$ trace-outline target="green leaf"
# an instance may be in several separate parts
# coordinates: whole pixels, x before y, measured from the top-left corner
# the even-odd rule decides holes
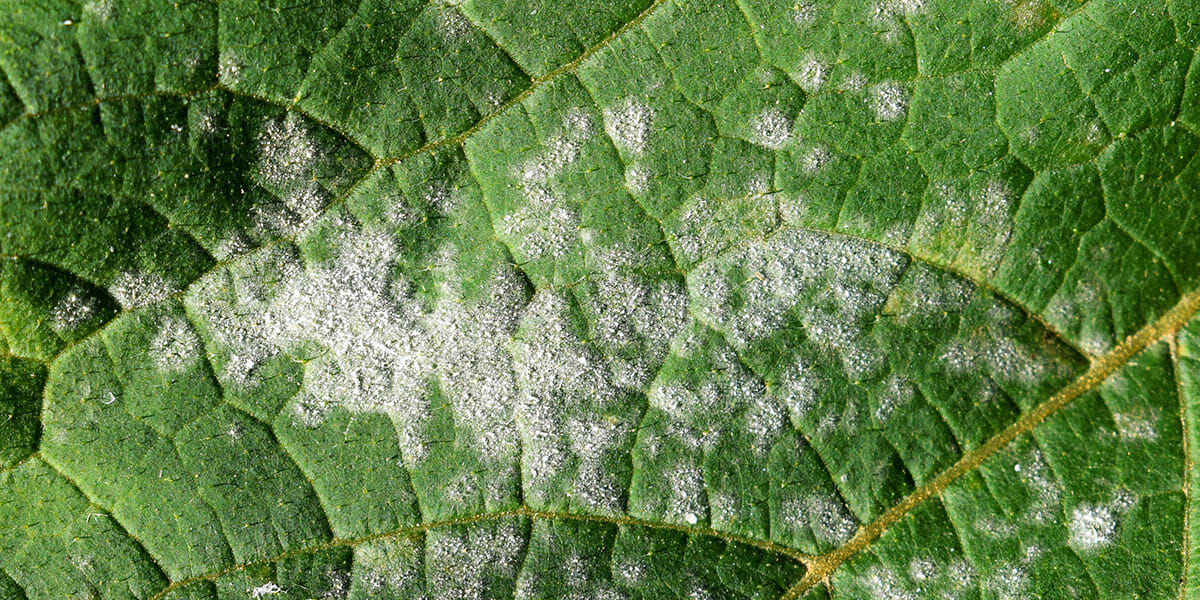
[[[0,0],[0,600],[131,598],[146,600],[429,598],[1077,599],[1198,597],[1196,459],[1200,437],[1200,4],[1193,0],[771,0],[219,2]]]

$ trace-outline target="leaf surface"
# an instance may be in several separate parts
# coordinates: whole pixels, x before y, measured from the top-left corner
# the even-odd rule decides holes
[[[623,2],[197,2],[4,0],[0,27],[0,599],[680,598],[1178,598],[1195,596],[1193,501],[1200,293],[1200,6],[1191,0],[877,0],[639,0]]]

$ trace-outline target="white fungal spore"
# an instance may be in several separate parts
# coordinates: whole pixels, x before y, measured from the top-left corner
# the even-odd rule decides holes
[[[562,170],[579,158],[584,144],[593,134],[592,117],[580,109],[566,112],[562,128],[545,142],[543,150],[513,170],[527,202],[502,218],[498,228],[504,234],[518,238],[517,247],[527,258],[558,257],[567,253],[577,242],[580,222],[577,209],[559,196],[552,183]]]
[[[388,593],[398,596],[414,596],[423,591],[420,585],[424,574],[423,555],[423,547],[413,538],[398,537],[378,540],[366,543],[355,548],[354,557],[356,584],[372,595]]]
[[[815,539],[823,544],[833,547],[839,546],[850,540],[858,530],[858,523],[840,499],[835,496],[817,493],[786,503],[783,508],[783,521],[787,526],[798,529],[806,527],[810,529]]]
[[[227,50],[223,50],[220,55],[218,66],[218,79],[222,84],[232,86],[237,84],[241,81],[243,64],[240,58]]]
[[[437,21],[437,28],[439,33],[448,41],[454,41],[459,39],[471,31],[472,25],[470,21],[454,6],[447,6],[438,12]]]
[[[1107,546],[1111,544],[1115,535],[1117,527],[1117,518],[1109,507],[1099,505],[1083,504],[1073,509],[1068,525],[1069,535],[1068,543],[1074,549],[1080,552],[1091,552]]]
[[[908,102],[904,88],[894,82],[885,82],[872,88],[870,96],[870,104],[878,119],[884,121],[894,121],[902,118],[907,114]]]
[[[827,164],[831,159],[830,151],[824,146],[817,145],[813,147],[801,157],[801,167],[803,171],[810,174],[815,173]]]
[[[618,106],[605,110],[603,116],[607,133],[617,146],[633,154],[639,154],[645,151],[648,146],[654,114],[653,108],[634,98],[628,98]]]
[[[1158,431],[1156,425],[1159,416],[1150,410],[1136,410],[1128,412],[1114,413],[1113,418],[1119,434],[1123,439],[1133,441],[1152,441],[1158,439]]]
[[[813,55],[807,55],[800,66],[799,70],[795,73],[794,78],[802,89],[808,93],[815,93],[821,90],[827,82],[829,75],[829,66],[817,56]]]
[[[757,116],[751,124],[751,140],[756,143],[772,150],[778,150],[787,144],[791,137],[793,124],[791,118],[779,109],[772,108],[764,111]]]
[[[257,600],[268,596],[277,595],[282,593],[285,591],[280,586],[273,582],[271,581],[249,590],[251,597]]]
[[[52,323],[55,330],[61,332],[73,330],[89,320],[97,313],[97,303],[95,299],[85,295],[80,291],[73,291],[56,304],[52,312]]]
[[[998,600],[1023,600],[1028,597],[1026,593],[1031,582],[1028,573],[1015,565],[1005,565],[996,570],[984,583],[984,587],[993,593]]]
[[[202,352],[201,341],[191,325],[185,319],[175,316],[167,316],[160,321],[157,333],[150,343],[150,353],[161,370],[168,373],[174,373],[182,371],[199,360]]]
[[[297,113],[289,112],[281,118],[269,119],[265,124],[258,138],[260,159],[258,165],[260,175],[269,183],[281,186],[285,186],[304,179],[319,156],[319,150],[312,138],[305,122]]]
[[[898,575],[890,569],[882,567],[872,567],[860,580],[861,585],[870,592],[873,598],[880,600],[917,600],[916,594],[910,590],[904,587]]]
[[[741,348],[776,331],[790,319],[798,317],[811,341],[819,347],[840,357],[848,375],[855,380],[880,372],[886,359],[865,334],[907,265],[907,260],[901,255],[883,247],[851,238],[787,228],[764,240],[755,240],[714,260],[703,262],[689,274],[693,313],[703,322],[722,332],[735,348]],[[740,302],[735,303],[732,295],[735,289],[726,283],[728,271],[754,274],[737,282]]]
[[[491,596],[488,589],[497,581],[510,580],[516,577],[526,543],[525,537],[513,524],[504,524],[491,527],[471,527],[465,530],[431,532],[428,536],[426,558],[426,580],[428,589],[437,590],[438,600],[474,600]]]
[[[453,282],[445,284],[431,309],[411,295],[392,296],[409,288],[395,282],[389,267],[396,247],[390,237],[378,232],[351,232],[343,237],[338,255],[327,263],[304,266],[292,255],[272,249],[254,255],[230,272],[237,284],[231,294],[220,276],[207,279],[197,286],[192,305],[211,325],[219,345],[233,350],[221,375],[233,385],[254,387],[257,366],[283,351],[314,343],[327,351],[305,367],[305,387],[294,401],[293,412],[299,425],[318,426],[331,408],[340,407],[357,412],[379,412],[396,416],[406,460],[416,461],[425,456],[426,445],[420,432],[428,415],[428,383],[437,378],[465,428],[476,433],[478,449],[485,461],[502,460],[516,452],[516,432],[510,424],[517,391],[504,345],[514,329],[524,301],[523,283],[511,269],[498,269],[491,283],[491,297],[485,302],[461,302]],[[262,286],[260,273],[269,275],[272,287]]]
[[[625,169],[625,186],[628,191],[636,195],[641,195],[646,193],[650,190],[650,185],[654,177],[654,171],[649,167],[644,165],[636,164]]]
[[[108,288],[111,295],[126,309],[142,307],[164,300],[177,290],[170,285],[158,274],[147,272],[124,272],[117,276]]]

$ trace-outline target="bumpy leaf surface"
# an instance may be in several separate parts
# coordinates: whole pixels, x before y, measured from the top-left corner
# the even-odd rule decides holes
[[[1200,410],[1200,8],[1197,0],[183,0],[0,0],[0,600],[131,598],[142,600],[433,598],[1079,599],[1200,597],[1195,547],[1200,507],[1191,497]]]

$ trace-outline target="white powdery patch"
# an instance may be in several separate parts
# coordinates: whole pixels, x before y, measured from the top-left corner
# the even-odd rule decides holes
[[[784,224],[796,225],[800,225],[804,223],[809,207],[809,203],[806,196],[802,193],[779,193],[774,195],[777,201],[777,211]]]
[[[517,574],[527,541],[515,525],[502,525],[497,527],[472,527],[467,531],[439,531],[430,533],[427,540],[426,571],[427,589],[436,590],[438,600],[474,600],[491,596],[489,588],[492,581],[514,578]]]
[[[255,220],[259,229],[274,231],[291,235],[303,229],[329,202],[328,193],[314,181],[315,164],[324,158],[324,154],[313,138],[310,130],[304,119],[295,113],[289,112],[284,116],[266,121],[258,136],[259,156],[257,167],[259,176],[279,194],[283,204],[256,208]]]
[[[644,165],[636,164],[629,167],[625,170],[625,186],[627,190],[636,195],[646,194],[649,190],[650,184],[654,177],[654,173],[652,169]]]
[[[1116,340],[1110,326],[1104,320],[1093,317],[1102,306],[1107,306],[1109,291],[1106,284],[1097,275],[1084,274],[1078,281],[1064,283],[1050,301],[1044,313],[1048,321],[1054,325],[1061,331],[1078,331],[1077,337],[1083,350],[1094,356],[1102,355],[1114,347]],[[1097,252],[1092,258],[1095,264],[1103,264],[1107,256],[1107,252]]]
[[[243,232],[239,230],[234,230],[223,240],[219,242],[213,250],[213,255],[217,260],[224,261],[240,256],[250,251],[254,246],[253,241]]]
[[[423,554],[423,547],[416,539],[403,537],[373,541],[356,547],[354,551],[354,572],[357,585],[372,595],[388,593],[401,597],[414,597],[422,591],[421,584],[424,575]]]
[[[653,108],[634,98],[628,98],[620,105],[612,108],[606,109],[603,116],[607,133],[617,146],[633,154],[639,154],[645,151],[648,145],[654,114]]]
[[[622,247],[599,249],[589,255],[589,263],[596,269],[592,276],[595,292],[584,305],[594,320],[594,340],[605,352],[615,383],[622,388],[643,389],[669,351],[670,342],[688,321],[688,305],[687,290],[682,282],[670,280],[651,281],[635,273],[644,265],[635,253]]]
[[[842,91],[859,92],[863,90],[867,83],[866,77],[863,73],[855,71],[849,74],[844,78],[840,88]]]
[[[548,491],[543,485],[572,464],[577,466],[574,482],[574,495],[587,505],[610,511],[620,510],[620,490],[614,475],[602,468],[603,456],[624,444],[636,424],[612,421],[604,415],[616,409],[629,391],[642,388],[653,364],[645,365],[644,373],[620,373],[594,348],[582,342],[573,327],[568,314],[570,306],[565,296],[544,289],[535,295],[522,318],[520,332],[511,346],[520,393],[516,423],[521,435],[527,487],[535,498]],[[599,344],[618,348],[624,343],[660,345],[664,350],[647,350],[663,355],[671,332],[682,324],[682,318],[671,315],[682,302],[668,300],[666,308],[636,282],[628,281],[606,288],[602,277],[600,299],[596,311]],[[606,293],[634,304],[614,302]]]
[[[909,270],[908,283],[902,289],[898,289],[888,298],[888,311],[901,324],[906,326],[929,318],[939,318],[948,313],[960,312],[970,301],[976,289],[972,283],[919,264]],[[964,351],[963,356],[978,356],[979,352]]]
[[[454,410],[458,424],[474,432],[480,456],[485,461],[510,461],[517,448],[517,434],[511,423],[517,390],[504,344],[515,328],[524,301],[523,282],[508,266],[497,270],[489,288],[491,296],[482,301],[462,302],[449,273],[432,310],[412,295],[408,283],[391,276],[390,262],[396,247],[390,237],[378,232],[350,232],[343,236],[337,257],[323,264],[302,266],[296,258],[273,249],[253,255],[232,274],[236,285],[231,299],[220,276],[204,280],[190,300],[194,309],[210,323],[219,346],[233,349],[221,377],[237,386],[254,387],[256,367],[282,351],[314,344],[326,350],[306,367],[304,389],[293,402],[297,424],[318,426],[333,406],[356,412],[380,412],[395,417],[406,461],[420,461],[428,450],[421,433],[428,414],[428,384],[436,378]],[[257,284],[267,277],[277,282],[272,290]],[[452,260],[445,258],[436,269],[448,269]]]
[[[772,183],[770,174],[759,173],[751,176],[747,182],[745,191],[747,196],[752,197],[761,197],[770,191]]]
[[[904,88],[896,82],[886,82],[874,86],[871,91],[869,100],[872,108],[879,120],[886,121],[893,121],[904,117],[907,112],[908,102]]]
[[[741,417],[746,421],[741,430],[749,434],[753,440],[753,451],[760,456],[765,456],[786,425],[785,409],[768,393],[762,381],[741,363],[736,354],[727,347],[711,353],[712,372],[711,377],[701,382],[684,384],[676,382],[657,383],[651,387],[648,397],[651,406],[663,411],[672,419],[667,432],[687,447],[698,450],[710,450],[720,441],[723,434]]]
[[[114,15],[114,8],[112,4],[112,0],[93,0],[86,3],[83,8],[85,12],[100,22],[106,22]]]
[[[515,211],[503,217],[499,228],[502,233],[519,238],[518,248],[529,260],[546,256],[557,257],[566,254],[577,241],[580,222],[578,212],[561,199],[552,187],[552,180],[579,158],[584,144],[593,134],[592,118],[581,110],[572,110],[564,117],[562,129],[547,140],[542,151],[516,168],[513,174],[519,181],[527,202]]]
[[[191,325],[183,318],[176,316],[167,316],[160,321],[157,333],[150,343],[150,353],[158,367],[166,373],[176,373],[184,370],[199,359],[202,352],[201,341]]]
[[[672,495],[665,515],[667,519],[693,526],[707,519],[706,492],[703,476],[699,468],[692,465],[681,465],[668,475]]]
[[[348,596],[351,588],[351,580],[350,575],[343,571],[332,569],[326,571],[326,578],[328,582],[328,589],[321,596],[321,600],[343,600]]]
[[[1056,366],[1049,357],[1007,336],[1007,332],[1003,330],[997,331],[993,330],[991,336],[983,339],[960,340],[951,343],[942,356],[942,360],[955,372],[977,372],[983,369],[989,370],[993,377],[1027,383],[1034,383],[1054,370]]]
[[[874,415],[879,422],[886,422],[897,408],[907,405],[916,395],[916,388],[909,380],[897,375],[892,375],[888,380],[880,397]]]
[[[454,41],[459,39],[471,31],[472,27],[471,23],[458,9],[453,6],[447,6],[438,12],[437,23],[437,28],[440,35],[445,39],[449,41]]]
[[[946,245],[950,241],[956,241],[968,232],[970,225],[970,213],[966,198],[961,195],[953,185],[945,182],[937,182],[933,187],[935,192],[929,196],[913,226],[913,242],[936,248],[939,245]]]
[[[267,596],[277,595],[282,593],[285,591],[280,586],[273,582],[269,581],[267,583],[249,590],[248,590],[252,598],[257,599],[263,598]]]
[[[795,229],[786,229],[764,240],[753,240],[741,248],[700,264],[688,276],[694,314],[703,322],[722,332],[736,348],[742,348],[775,332],[791,319],[799,318],[809,339],[818,347],[839,357],[848,376],[857,381],[878,373],[885,366],[885,357],[869,339],[868,330],[908,263],[903,256],[885,248],[856,239]],[[730,283],[723,283],[731,272],[754,274],[738,282],[740,306],[736,308]]]
[[[785,525],[794,529],[809,528],[817,541],[830,546],[839,546],[850,540],[858,530],[858,523],[841,500],[834,496],[825,494],[814,494],[784,504],[782,518]]]
[[[1005,565],[996,570],[993,574],[986,579],[984,586],[987,590],[992,592],[998,600],[1017,600],[1027,598],[1026,593],[1031,582],[1028,573],[1016,565]]]
[[[1158,418],[1156,411],[1136,411],[1124,413],[1114,413],[1113,418],[1122,439],[1127,440],[1150,441],[1158,439],[1158,431],[1156,425]]]
[[[1117,527],[1117,517],[1109,507],[1099,505],[1085,504],[1073,509],[1068,525],[1069,535],[1068,543],[1075,550],[1081,552],[1092,552],[1111,544],[1116,533]]]
[[[754,441],[754,452],[761,457],[765,457],[778,435],[783,429],[787,419],[787,415],[784,408],[765,392],[765,388],[755,387],[758,391],[746,411],[746,432],[750,434]],[[752,383],[758,383],[756,378]]]
[[[795,73],[794,78],[800,87],[806,92],[811,94],[819,91],[827,83],[830,69],[828,64],[815,55],[810,54],[806,56],[798,71]]]
[[[258,171],[260,175],[269,183],[280,186],[287,186],[304,179],[319,156],[319,151],[302,117],[289,111],[283,118],[268,119],[258,137],[259,151]]]
[[[716,203],[705,197],[692,198],[681,212],[679,218],[682,232],[677,233],[674,243],[675,250],[684,259],[690,262],[698,261],[717,250],[720,244],[719,236],[720,232],[719,220],[715,219],[717,208]]]
[[[1045,0],[999,0],[999,3],[1013,11],[1013,21],[1023,30],[1040,28],[1045,22],[1048,14],[1052,14]]]
[[[791,137],[793,124],[791,118],[778,109],[772,108],[761,112],[751,123],[751,141],[770,149],[777,150],[787,144]]]
[[[872,598],[879,600],[917,600],[916,594],[904,587],[898,575],[890,569],[882,567],[872,567],[859,579],[860,585],[870,592]]]
[[[1054,523],[1058,518],[1059,510],[1062,494],[1061,486],[1054,477],[1040,449],[1034,448],[1021,460],[1014,465],[1014,470],[1026,486],[1033,492],[1035,499],[1027,511],[1028,519],[1039,526]]]
[[[73,291],[56,304],[52,312],[52,324],[54,329],[60,333],[74,329],[89,320],[96,314],[97,306],[96,300],[92,297],[83,295],[81,291]]]
[[[807,367],[802,359],[797,359],[790,368],[785,371],[777,385],[772,389],[788,410],[793,423],[797,428],[816,405],[818,392],[817,387],[821,380],[812,370]]]
[[[614,587],[607,581],[597,578],[594,573],[597,564],[574,552],[570,552],[562,561],[562,581],[568,589],[564,592],[558,589],[547,589],[542,577],[524,571],[517,582],[516,599],[521,600],[532,600],[553,597],[569,600],[623,600],[628,597],[625,593]]]
[[[922,13],[926,7],[926,0],[881,0],[872,8],[872,18],[878,23],[887,23],[903,17],[911,17]]]
[[[960,252],[957,262],[962,263],[962,268],[989,277],[994,274],[1004,255],[1012,232],[1013,194],[1004,180],[992,179],[987,182],[974,199],[975,213],[970,217],[970,227],[961,229],[959,224],[949,225],[949,232],[962,232],[966,236],[964,247]]]
[[[574,487],[574,496],[591,506],[603,508],[616,512],[620,511],[622,490],[620,482],[606,470],[601,460],[605,453],[609,452],[627,440],[632,428],[624,424],[597,417],[572,419],[567,425],[567,435],[570,450],[578,459],[578,470]]]
[[[1011,537],[1017,533],[1017,529],[1013,524],[1002,518],[992,515],[987,515],[977,518],[973,525],[976,530],[993,538],[1000,539],[1006,539]]]
[[[817,10],[808,0],[804,0],[795,4],[791,11],[791,16],[793,23],[802,28],[806,28],[810,26],[815,22],[817,15]]]
[[[218,80],[224,85],[232,86],[237,84],[241,81],[243,65],[241,59],[230,51],[223,50],[220,55],[218,63]]]
[[[976,571],[973,565],[965,558],[961,558],[951,562],[948,566],[946,575],[949,582],[953,588],[960,590],[964,590],[975,586],[976,578]]]
[[[206,136],[211,136],[218,133],[223,127],[221,116],[212,109],[202,109],[196,121],[195,128],[197,132]]]
[[[648,569],[645,563],[638,559],[633,557],[625,557],[618,559],[614,559],[614,564],[612,570],[614,580],[624,584],[628,587],[633,587],[642,584],[647,574]]]
[[[455,192],[445,185],[441,184],[432,184],[427,189],[423,199],[425,204],[441,215],[448,215],[459,207],[461,200]],[[401,226],[415,220],[414,218],[406,215],[395,215],[392,221]],[[400,199],[390,204],[411,209],[404,200]]]
[[[713,528],[729,530],[734,528],[745,503],[740,496],[726,492],[718,492],[711,495],[711,519]]]
[[[108,289],[110,293],[121,305],[125,309],[138,308],[164,300],[177,290],[157,274],[146,272],[125,272],[118,275],[110,285]]]
[[[809,174],[812,174],[824,167],[832,158],[828,148],[819,145],[813,147],[801,157],[800,163],[802,170]]]
[[[935,562],[929,559],[921,558],[915,558],[910,561],[908,570],[910,579],[915,582],[919,583],[931,580],[937,577],[939,573],[939,567]]]

